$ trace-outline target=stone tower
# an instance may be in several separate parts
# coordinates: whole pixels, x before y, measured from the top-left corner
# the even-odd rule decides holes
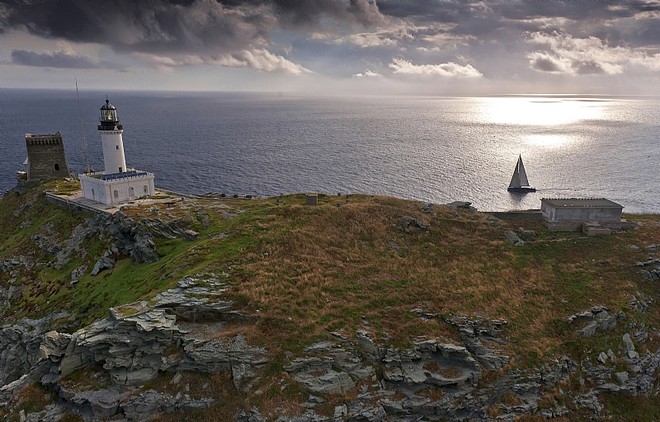
[[[66,161],[63,142],[60,132],[53,134],[38,135],[28,133],[25,135],[26,147],[28,156],[27,173],[27,181],[36,181],[50,179],[59,179],[69,177],[70,173]]]

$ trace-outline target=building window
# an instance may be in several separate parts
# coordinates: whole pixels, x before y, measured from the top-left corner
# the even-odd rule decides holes
[[[122,167],[119,167],[119,172],[120,174],[123,170]]]
[[[143,189],[145,194],[149,193],[148,192],[148,188],[147,185],[144,185]]]
[[[55,171],[59,171],[60,169],[60,168],[59,164],[55,163],[54,165],[54,169]]]
[[[117,144],[116,146],[116,150],[119,150],[119,146]]]
[[[118,191],[116,190],[114,190],[114,198],[117,199],[118,199]]]
[[[92,197],[92,199],[95,199],[95,190],[93,189],[91,189]]]
[[[135,196],[134,189],[133,187],[129,187],[129,197],[132,198]]]

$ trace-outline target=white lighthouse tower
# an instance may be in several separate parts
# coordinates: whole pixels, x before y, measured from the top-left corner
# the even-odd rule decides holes
[[[79,174],[83,196],[88,199],[109,205],[113,205],[155,194],[154,179],[154,174],[127,167],[123,143],[123,128],[118,119],[117,110],[106,97],[105,103],[100,109],[100,116],[98,128],[103,152],[104,168],[103,172]]]
[[[105,169],[104,173],[108,174],[115,173],[121,173],[127,171],[122,135],[123,131],[123,127],[119,122],[116,109],[106,97],[105,103],[100,109],[100,122],[98,129],[100,135],[103,152],[104,163]]]

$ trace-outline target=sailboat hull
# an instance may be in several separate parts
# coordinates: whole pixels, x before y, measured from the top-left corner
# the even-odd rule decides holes
[[[510,192],[515,193],[521,193],[536,192],[536,189],[532,187],[509,187],[506,189]]]

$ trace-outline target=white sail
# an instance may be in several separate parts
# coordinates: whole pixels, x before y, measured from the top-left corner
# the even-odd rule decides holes
[[[519,154],[519,158],[517,166],[517,170],[519,174],[519,180],[520,186],[529,186],[529,183],[521,156]]]
[[[509,186],[509,188],[518,188],[521,186],[520,177],[518,169],[518,165],[516,165],[516,168],[513,173]]]

